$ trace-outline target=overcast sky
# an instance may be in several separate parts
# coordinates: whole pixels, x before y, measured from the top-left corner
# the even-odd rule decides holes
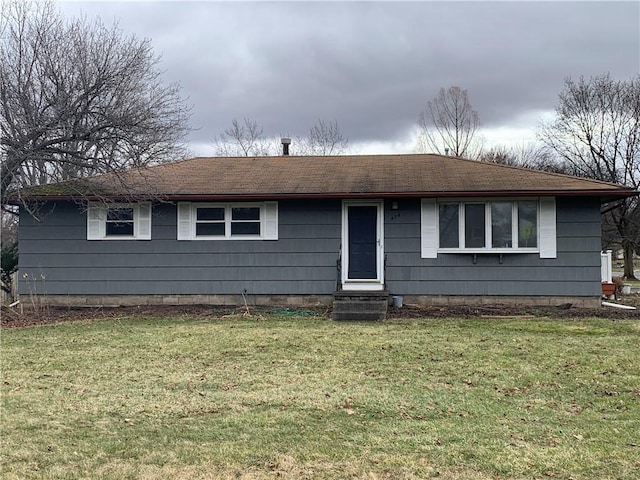
[[[352,153],[412,152],[412,135],[427,101],[433,99],[440,89],[455,85],[468,90],[472,106],[478,112],[488,144],[529,142],[540,119],[554,110],[565,78],[589,77],[608,72],[616,79],[628,79],[640,72],[640,2],[298,2],[119,2],[61,2],[64,15],[100,16],[107,25],[117,20],[124,32],[151,39],[156,53],[162,54],[162,65],[168,82],[178,81],[193,108],[191,144],[194,155],[214,154],[213,139],[235,119],[251,118],[263,127],[266,134],[304,137],[316,120],[335,121],[349,140]]]

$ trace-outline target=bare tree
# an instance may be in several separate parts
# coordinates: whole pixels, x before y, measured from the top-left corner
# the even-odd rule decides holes
[[[280,137],[288,137],[288,135],[274,136],[266,136],[262,127],[255,121],[245,117],[242,122],[234,118],[231,126],[214,139],[214,144],[216,155],[229,157],[238,156],[264,156],[278,154],[280,146]],[[291,150],[298,155],[338,155],[344,153],[348,145],[348,140],[341,132],[336,121],[326,122],[319,119],[316,124],[310,129],[307,137],[296,138]]]
[[[301,155],[338,155],[342,154],[347,150],[349,141],[342,133],[338,125],[337,120],[326,122],[319,118],[310,130],[307,137],[298,139],[298,149]]]
[[[10,195],[15,200],[21,188],[75,179],[66,188],[74,188],[78,196],[92,193],[90,183],[76,181],[96,174],[120,172],[132,168],[143,168],[147,165],[181,157],[184,153],[183,141],[188,131],[189,109],[185,107],[176,84],[164,85],[158,57],[154,54],[149,40],[124,35],[117,25],[108,28],[98,20],[90,22],[85,19],[65,21],[52,2],[16,2],[3,2],[0,14],[0,29],[2,36],[0,47],[0,169],[3,209]]]
[[[554,173],[573,174],[570,167],[556,158],[550,150],[544,147],[544,145],[530,143],[513,146],[497,145],[485,151],[480,155],[479,160],[484,162],[515,166]]]
[[[1,211],[0,216],[0,289],[10,296],[13,292],[13,279],[12,274],[18,269],[18,224],[17,217],[7,212]]]
[[[638,189],[640,185],[640,74],[627,81],[614,80],[608,73],[587,80],[581,77],[576,81],[567,78],[560,94],[555,119],[542,125],[538,133],[540,139],[572,168],[575,173],[584,177],[622,184]],[[637,196],[605,207],[603,218],[604,231],[615,231],[625,254],[624,276],[635,279],[633,256],[640,243],[640,207]]]
[[[264,156],[272,154],[275,146],[275,142],[265,137],[262,127],[257,124],[257,122],[248,118],[244,118],[242,123],[235,119],[232,120],[232,126],[226,130],[214,139],[214,143],[217,155],[230,157],[237,156]]]
[[[455,156],[474,159],[478,158],[482,148],[481,141],[478,134],[478,129],[480,124],[478,113],[472,108],[467,91],[457,86],[453,86],[446,90],[442,88],[434,99],[428,102],[426,110],[420,113],[419,120],[420,134],[418,139],[417,150],[423,152],[433,152],[441,154],[449,153]]]

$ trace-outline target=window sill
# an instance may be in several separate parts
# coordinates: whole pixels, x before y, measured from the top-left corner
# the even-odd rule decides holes
[[[221,237],[211,236],[197,236],[199,237],[186,238],[181,240],[192,241],[230,241],[237,240],[241,241],[254,240],[268,240],[264,237],[260,236],[239,236],[225,237],[219,236]]]
[[[525,253],[530,254],[539,254],[540,250],[537,248],[497,248],[493,249],[479,248],[443,248],[437,250],[438,253],[453,254],[489,254],[487,255],[496,254],[521,254]]]
[[[88,240],[92,241],[94,240],[105,241],[126,241],[147,240],[151,240],[148,238],[140,238],[132,236],[107,236],[109,237],[104,237],[92,239],[88,239]]]

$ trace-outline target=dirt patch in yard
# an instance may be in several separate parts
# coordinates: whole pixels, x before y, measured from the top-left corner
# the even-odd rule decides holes
[[[401,308],[389,307],[387,318],[444,318],[451,317],[466,318],[480,317],[505,318],[522,317],[585,318],[599,318],[622,319],[635,318],[640,320],[640,309],[632,310],[625,310],[612,307],[590,308],[578,308],[567,304],[556,307],[530,307],[506,305],[458,306],[445,306],[441,307],[431,306],[420,306],[406,305]],[[625,301],[620,303],[626,305],[637,306]],[[640,302],[637,302],[639,308]]]
[[[590,308],[577,308],[570,304],[565,304],[554,307],[535,307],[511,305],[452,306],[423,306],[405,305],[401,308],[389,307],[388,318],[435,318],[458,317],[466,318],[477,317],[528,317],[581,318],[640,319],[640,294],[623,295],[619,300],[605,300],[608,302],[628,306],[636,307],[636,310],[629,310],[612,307]]]
[[[257,316],[269,314],[275,314],[295,316],[314,316],[330,318],[331,314],[330,308],[297,308],[250,307],[249,313],[245,307],[224,307],[205,305],[173,306],[160,306],[146,305],[137,307],[89,308],[47,307],[39,311],[2,307],[0,318],[0,325],[4,328],[12,328],[72,321],[132,317],[158,317],[162,316],[204,318],[224,318],[230,316]],[[640,293],[623,296],[617,303],[637,307],[637,310],[626,310],[610,307],[604,307],[593,309],[577,308],[567,304],[557,307],[530,307],[506,305],[460,306],[427,306],[405,305],[401,308],[389,307],[387,318],[393,319],[440,318],[455,317],[460,318],[491,317],[495,318],[509,317],[599,318],[622,319],[640,319]]]
[[[18,327],[74,321],[115,318],[168,316],[179,317],[185,316],[194,317],[205,317],[220,318],[228,315],[243,314],[238,309],[232,308],[205,306],[146,306],[128,307],[42,307],[36,311],[26,308],[22,309],[2,307],[0,321],[1,327]]]

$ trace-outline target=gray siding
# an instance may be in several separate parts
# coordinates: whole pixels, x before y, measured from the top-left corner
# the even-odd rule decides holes
[[[542,259],[536,254],[503,254],[501,263],[498,254],[478,254],[474,265],[474,256],[470,254],[439,254],[437,259],[420,259],[419,200],[400,201],[398,210],[385,209],[385,223],[386,281],[388,289],[395,294],[404,295],[476,295],[597,296],[601,294],[600,275],[601,224],[599,200],[588,198],[557,198],[557,259]]]
[[[54,295],[113,295],[226,294],[315,295],[329,295],[335,290],[337,274],[336,266],[341,244],[341,201],[279,201],[279,241],[177,241],[176,236],[176,204],[153,205],[152,239],[148,241],[86,241],[86,216],[73,202],[48,205],[43,211],[49,212],[40,224],[23,212],[20,219],[20,294],[39,293]],[[411,295],[539,295],[600,296],[600,222],[598,199],[569,199],[557,198],[558,258],[541,260],[537,254],[504,254],[501,263],[498,255],[477,255],[477,263],[470,254],[441,254],[435,259],[420,259],[420,203],[418,199],[399,200],[399,210],[391,210],[389,201],[385,207],[386,284],[392,294]]]
[[[22,278],[19,292],[26,294],[35,291],[51,295],[165,294],[240,294],[245,291],[249,294],[326,294],[335,291],[337,274],[336,266],[341,238],[341,201],[325,202],[279,202],[279,240],[233,241],[177,241],[175,204],[154,205],[152,223],[152,241],[130,240],[86,241],[86,216],[73,204],[58,203],[40,224],[24,213],[20,221],[20,270]]]

